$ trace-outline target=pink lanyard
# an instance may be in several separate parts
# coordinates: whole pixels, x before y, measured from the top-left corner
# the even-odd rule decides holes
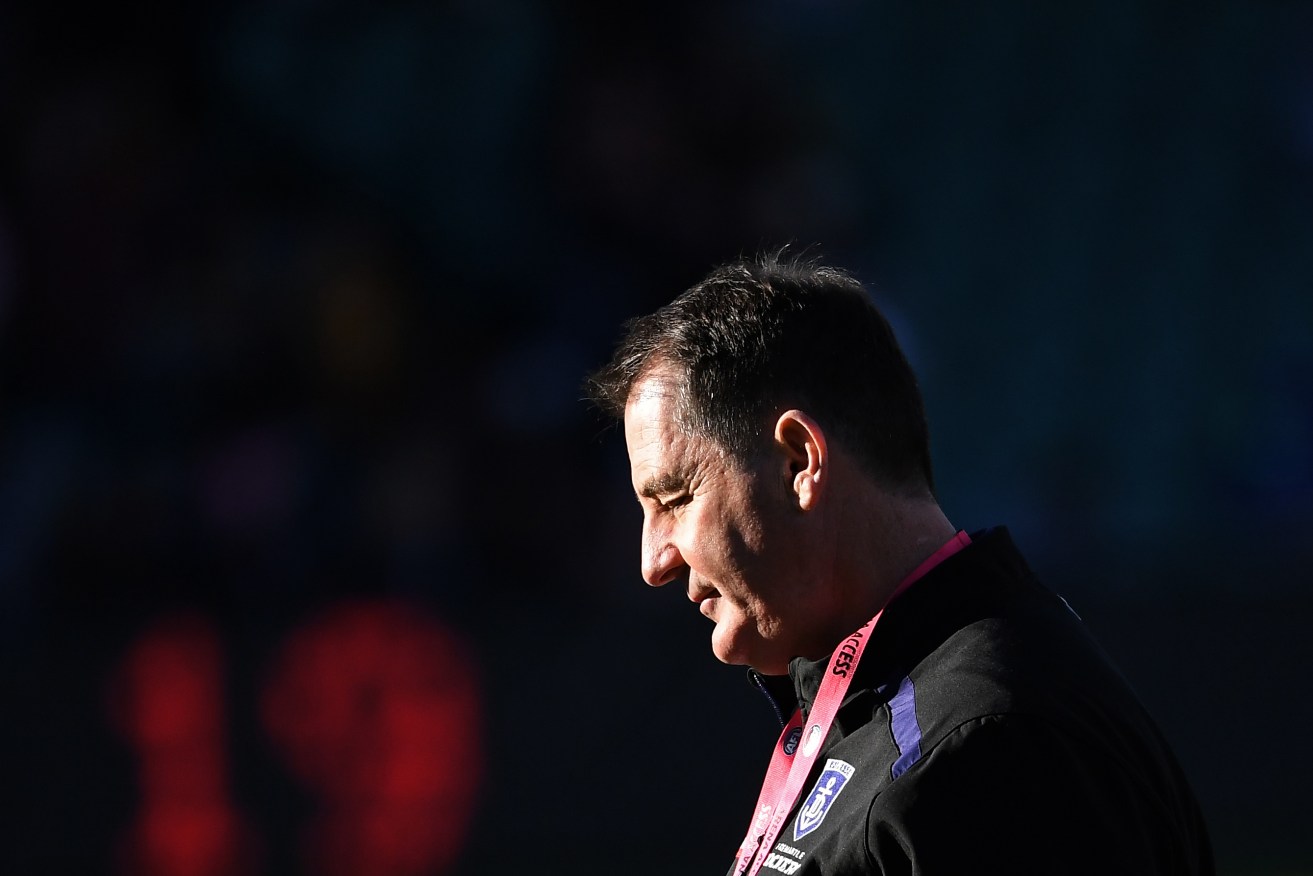
[[[751,826],[736,854],[734,876],[755,876],[761,868],[789,814],[819,752],[848,689],[857,665],[874,628],[883,613],[883,608],[871,620],[843,641],[831,657],[811,711],[806,731],[802,732],[804,722],[800,708],[796,710],[778,739],[756,806]],[[890,601],[939,563],[971,542],[965,531],[958,534],[923,563],[899,585]]]
[[[796,710],[778,740],[758,799],[752,824],[737,853],[734,876],[746,873],[755,876],[763,864],[794,804],[848,689],[855,668],[881,612],[845,640],[833,654],[810,714],[809,725],[801,737],[796,735],[803,725],[801,709]]]

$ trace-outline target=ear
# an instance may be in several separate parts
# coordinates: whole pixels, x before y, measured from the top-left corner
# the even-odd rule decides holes
[[[801,510],[808,511],[815,507],[825,489],[828,478],[826,467],[829,461],[826,437],[819,424],[802,410],[788,410],[779,417],[775,426],[774,441],[785,457],[790,488]]]

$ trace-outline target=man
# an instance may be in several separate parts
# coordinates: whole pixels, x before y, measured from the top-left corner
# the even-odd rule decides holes
[[[857,280],[839,269],[781,255],[724,265],[655,313],[632,320],[610,363],[588,377],[589,398],[623,423],[634,487],[643,510],[641,573],[652,587],[679,581],[714,627],[710,642],[717,659],[750,667],[749,675],[780,707],[782,729],[760,797],[729,873],[852,874],[1212,874],[1213,862],[1205,824],[1187,781],[1158,729],[1066,603],[1038,583],[1003,527],[968,534],[954,527],[936,502],[924,412],[917,382],[888,324]]]

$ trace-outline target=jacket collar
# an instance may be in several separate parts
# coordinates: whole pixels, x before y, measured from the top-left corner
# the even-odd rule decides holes
[[[1033,580],[1033,575],[1015,546],[1006,527],[1000,526],[971,534],[972,543],[934,568],[886,609],[874,632],[849,690],[849,699],[862,690],[879,689],[907,674],[925,656],[956,630],[996,610],[1018,581]],[[814,701],[829,665],[830,655],[816,660],[793,658],[788,669],[792,692],[783,684],[783,675],[763,685],[787,715],[800,703],[806,714]]]

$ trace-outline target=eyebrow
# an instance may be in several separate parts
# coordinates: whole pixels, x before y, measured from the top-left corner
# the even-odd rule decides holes
[[[659,475],[655,475],[647,479],[638,491],[638,497],[655,499],[661,496],[677,492],[685,488],[691,479],[686,471],[670,471]]]

